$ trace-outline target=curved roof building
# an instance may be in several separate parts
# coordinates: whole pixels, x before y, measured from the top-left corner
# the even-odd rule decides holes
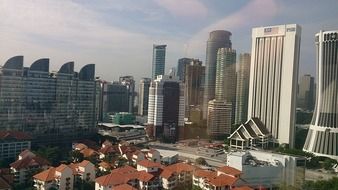
[[[334,31],[321,31],[316,34],[315,42],[316,46],[317,64],[317,86],[318,84],[316,105],[313,117],[303,149],[316,155],[330,157],[334,159],[338,159],[338,30]]]

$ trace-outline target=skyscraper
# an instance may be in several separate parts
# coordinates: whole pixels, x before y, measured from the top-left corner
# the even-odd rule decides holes
[[[334,159],[338,159],[338,108],[337,100],[338,88],[338,45],[338,30],[334,31],[321,31],[317,33],[315,38],[317,61],[317,74],[317,96],[315,109],[303,150],[313,153],[318,156],[323,156],[330,157]]]
[[[301,30],[300,26],[295,24],[253,28],[252,33],[252,53],[249,95],[248,114],[248,118],[258,117],[271,134],[276,143],[283,144],[288,144],[292,148],[294,144],[294,129],[298,73],[300,40]]]
[[[314,89],[315,91],[314,77],[308,74],[307,74],[303,76],[302,76],[299,83],[299,89],[297,103],[299,108],[303,108],[301,109],[312,111],[314,108],[314,104],[315,102],[314,97],[315,99],[315,94]]]
[[[79,73],[74,72],[74,62],[70,62],[63,64],[59,71],[50,73],[49,70],[49,59],[40,59],[36,61],[29,67],[23,67],[23,56],[17,56],[9,59],[0,69],[0,130],[13,130],[24,131],[33,135],[33,143],[44,144],[54,144],[69,143],[73,140],[90,137],[95,133],[99,109],[99,84],[95,78],[95,64],[84,65]]]
[[[105,84],[103,95],[105,100],[106,100],[106,109],[103,110],[103,114],[108,113],[125,112],[129,112],[129,90],[128,90],[126,85],[124,85],[119,82],[115,81],[115,82]]]
[[[251,57],[249,53],[244,53],[239,55],[239,62],[237,74],[236,95],[236,105],[235,120],[235,124],[239,124],[243,123],[247,120],[248,106],[249,85],[250,73],[250,65]]]
[[[206,67],[202,66],[202,62],[197,59],[193,59],[189,64],[185,65],[185,73],[184,77],[185,89],[185,97],[186,109],[188,109],[189,105],[200,105],[202,104],[203,94],[203,81],[205,72],[205,68]]]
[[[206,119],[207,117],[208,102],[213,99],[215,98],[216,70],[216,64],[217,52],[219,48],[231,48],[232,46],[230,39],[231,34],[229,31],[219,30],[215,30],[217,31],[212,31],[209,36],[209,38],[207,42],[206,55],[206,61],[205,82],[203,102],[203,118]]]
[[[232,103],[232,112],[231,123],[233,123],[235,118],[236,93],[236,51],[230,48],[220,48],[217,53],[216,79],[215,95],[215,99],[218,100],[224,100],[228,103]]]
[[[153,132],[154,137],[163,141],[168,142],[174,142],[178,139],[179,135],[179,131],[181,127],[184,127],[184,85],[175,77],[163,75],[159,75],[156,79],[152,81],[149,90],[148,116],[148,128],[152,128],[151,132]]]
[[[151,79],[149,78],[142,78],[140,81],[139,89],[138,106],[138,114],[142,116],[147,115],[148,115],[148,107],[149,93],[149,89],[151,81]]]
[[[135,82],[133,76],[122,76],[119,78],[119,82],[123,85],[126,86],[126,87],[128,91],[128,111],[129,113],[133,113],[134,112],[133,108],[134,108],[135,89]]]
[[[216,78],[215,95],[215,99],[208,102],[208,108],[207,129],[208,135],[212,138],[217,138],[222,137],[227,134],[230,134],[231,130],[231,124],[234,119],[236,87],[236,53],[234,49],[228,48],[219,48],[217,54]]]
[[[166,47],[168,45],[155,45],[154,43],[153,47],[153,51],[152,68],[152,79],[156,79],[157,75],[164,75],[165,71],[165,65]]]
[[[185,75],[186,69],[186,65],[188,65],[193,61],[198,61],[200,60],[196,60],[192,58],[182,58],[178,60],[177,68],[177,72],[176,76],[179,77],[177,78],[183,82],[185,82]]]

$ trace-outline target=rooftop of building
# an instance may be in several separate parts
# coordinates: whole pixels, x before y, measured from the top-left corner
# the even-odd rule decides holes
[[[27,133],[18,131],[0,131],[0,140],[14,139],[17,140],[31,140],[32,138],[32,136]]]

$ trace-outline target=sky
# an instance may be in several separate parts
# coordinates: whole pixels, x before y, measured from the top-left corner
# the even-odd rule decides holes
[[[184,57],[197,58],[205,62],[206,41],[211,30],[229,30],[232,34],[232,44],[237,53],[251,52],[251,29],[254,27],[296,23],[302,27],[302,33],[300,63],[300,76],[307,73],[315,75],[315,62],[314,35],[321,30],[338,30],[338,0],[332,0],[236,0],[95,0],[0,0],[0,65],[4,64],[7,59],[16,55],[24,55],[24,65],[29,66],[36,60],[40,58],[50,58],[50,71],[57,71],[64,62],[75,61],[75,70],[79,71],[82,66],[91,63],[96,64],[96,75],[105,80],[109,81],[118,80],[118,76],[129,75],[134,76],[137,83],[141,77],[151,77],[152,49],[153,44],[167,44],[166,71],[177,66],[177,59]]]

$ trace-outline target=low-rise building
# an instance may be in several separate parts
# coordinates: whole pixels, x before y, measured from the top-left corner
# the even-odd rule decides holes
[[[32,137],[28,134],[23,132],[15,131],[0,131],[0,159],[11,159],[16,158],[18,154],[19,154],[24,150],[28,149],[28,151],[31,147],[31,141]]]
[[[72,168],[64,164],[62,164],[56,168],[52,167],[50,168],[33,176],[34,180],[34,187],[38,190],[49,190],[50,188],[54,188],[62,190],[72,190],[73,188],[74,180],[74,176]]]
[[[198,187],[204,190],[231,190],[237,187],[244,185],[245,183],[240,177],[241,173],[242,172],[232,167],[224,166],[226,167],[221,167],[216,169],[216,171],[204,170],[200,169],[195,171],[193,177],[193,185]]]
[[[297,187],[301,187],[304,181],[305,175],[305,167],[306,159],[302,157],[298,157],[294,156],[278,154],[270,152],[267,152],[250,150],[245,152],[232,152],[227,155],[227,165],[236,168],[242,172],[241,177],[244,180],[252,187],[259,187],[263,186],[268,188],[272,188],[277,187],[281,184],[284,183],[291,186]]]
[[[82,162],[73,164],[73,163],[68,166],[73,169],[73,174],[75,175],[76,179],[80,179],[86,181],[95,181],[95,173],[96,175],[95,169],[95,165],[89,161],[87,160],[83,160]]]
[[[230,148],[243,150],[246,149],[258,148],[262,148],[263,149],[268,147],[268,144],[271,139],[271,135],[262,122],[257,118],[252,118],[245,122],[246,123],[240,125],[228,138],[230,141]]]
[[[171,190],[174,189],[179,186],[183,186],[187,188],[191,188],[192,186],[192,179],[193,171],[197,168],[193,166],[185,163],[175,163],[177,164],[170,165],[163,168],[161,173],[160,176],[163,189]]]
[[[56,168],[52,167],[33,176],[34,182],[34,187],[38,190],[47,190],[52,187],[57,189],[64,190],[72,190],[76,181],[78,180],[89,181],[95,181],[95,166],[90,161],[85,160],[79,163],[72,163],[68,165],[62,164]]]
[[[14,162],[10,164],[10,168],[11,172],[14,176],[14,183],[19,184],[26,183],[29,178],[29,174],[34,172],[40,169],[47,169],[50,165],[50,163],[45,159],[41,157],[36,155],[30,151],[28,150],[24,150],[18,155],[18,159]]]
[[[95,182],[95,190],[111,190],[122,189],[120,190],[136,189],[155,190],[159,189],[160,185],[158,181],[156,176],[143,170],[139,171],[134,168],[130,166],[126,166],[112,170],[110,174],[96,178]]]

